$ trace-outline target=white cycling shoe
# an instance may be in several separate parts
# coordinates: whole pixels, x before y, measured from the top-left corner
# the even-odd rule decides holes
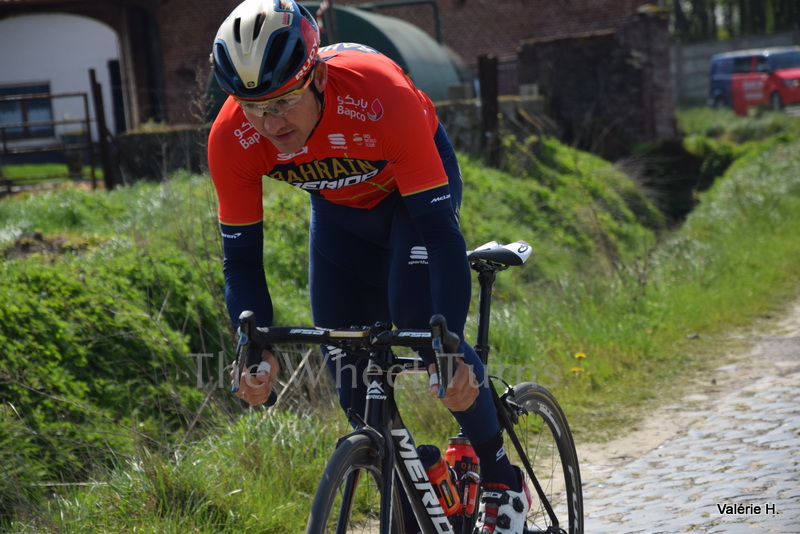
[[[517,493],[504,485],[488,485],[483,487],[480,503],[478,520],[473,534],[523,534],[526,520],[526,516],[531,504],[531,496],[522,473],[518,468],[514,467],[518,474],[523,489]]]

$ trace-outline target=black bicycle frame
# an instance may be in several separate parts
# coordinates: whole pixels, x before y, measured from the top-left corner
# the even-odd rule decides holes
[[[249,339],[261,340],[258,347],[284,342],[307,343],[330,343],[348,349],[347,340],[353,340],[356,353],[367,345],[372,346],[365,376],[368,382],[365,414],[363,418],[351,411],[348,416],[355,429],[351,434],[367,435],[373,442],[381,462],[382,484],[381,491],[380,534],[390,534],[393,515],[393,498],[396,473],[409,498],[410,504],[424,534],[455,534],[453,529],[439,501],[419,458],[411,435],[402,421],[394,399],[394,380],[404,371],[427,371],[420,357],[396,357],[391,346],[421,347],[424,340],[432,341],[447,353],[453,353],[458,343],[457,337],[448,331],[443,317],[431,318],[432,331],[396,331],[397,336],[388,341],[380,337],[391,332],[379,330],[375,339],[369,330],[347,332],[299,327],[270,327],[267,334],[256,328],[252,312],[244,312],[240,317],[240,349],[236,352],[240,371],[246,354],[248,367],[259,364],[261,350],[250,350]],[[490,348],[488,342],[492,287],[497,273],[506,269],[509,265],[481,259],[470,259],[470,267],[477,272],[480,286],[478,325],[475,348],[482,362],[487,365]],[[558,520],[540,484],[536,478],[526,454],[515,432],[508,410],[514,407],[503,402],[490,379],[488,384],[500,423],[523,461],[523,466],[555,529],[558,530]],[[348,510],[358,476],[349,477],[345,488],[342,508]],[[238,373],[234,378],[234,392],[238,387]]]
[[[471,262],[471,268],[478,273],[479,287],[479,300],[476,343],[474,347],[482,362],[487,366],[490,349],[489,340],[489,325],[490,321],[492,288],[498,272],[505,270],[508,266],[491,262],[477,260]],[[532,467],[515,431],[506,407],[499,396],[493,383],[490,379],[488,383],[501,426],[505,431],[523,463],[523,468],[532,483],[537,494],[555,529],[559,527],[558,519],[541,485],[536,477]]]
[[[425,534],[454,534],[453,529],[442,507],[418,456],[412,436],[402,421],[396,406],[393,383],[402,372],[412,371],[425,372],[425,366],[420,358],[396,356],[389,348],[371,353],[365,376],[368,384],[365,415],[362,421],[353,412],[348,415],[357,427],[353,434],[366,434],[373,440],[380,455],[382,476],[380,522],[380,534],[390,534],[392,526],[395,473],[403,486],[420,527]],[[346,493],[355,493],[352,488],[346,488]],[[357,484],[354,478],[349,484]]]

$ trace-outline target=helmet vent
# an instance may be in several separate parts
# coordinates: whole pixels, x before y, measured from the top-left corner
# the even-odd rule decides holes
[[[236,18],[234,21],[234,26],[233,30],[234,38],[237,43],[241,43],[242,42],[241,35],[241,18]]]
[[[255,23],[253,29],[253,40],[257,39],[260,33],[266,19],[266,13],[262,11],[256,18]]]
[[[276,68],[281,62],[281,57],[288,38],[287,32],[281,32],[274,37],[274,42],[270,45],[265,63],[269,70]]]

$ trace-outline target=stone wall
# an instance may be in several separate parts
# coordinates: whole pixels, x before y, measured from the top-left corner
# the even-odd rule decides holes
[[[519,54],[520,84],[536,84],[544,98],[547,112],[558,124],[563,141],[613,160],[628,153],[632,145],[642,142],[670,139],[677,134],[674,116],[674,101],[669,74],[668,20],[665,13],[656,10],[642,12],[630,18],[617,28],[562,38],[532,40],[522,43]]]

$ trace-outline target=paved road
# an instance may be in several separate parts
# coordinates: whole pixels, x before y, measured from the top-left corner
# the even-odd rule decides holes
[[[659,410],[658,418],[667,427],[671,419],[684,421],[666,441],[656,443],[642,455],[633,454],[616,462],[589,462],[582,465],[587,534],[640,534],[711,533],[732,534],[760,532],[800,534],[800,332],[792,331],[787,334],[760,338],[753,351],[738,362],[718,369],[714,376],[738,377],[723,382],[733,388],[716,388],[717,394],[698,393],[680,400],[678,404]],[[658,420],[650,428],[659,429]],[[797,314],[791,322],[797,325]]]

